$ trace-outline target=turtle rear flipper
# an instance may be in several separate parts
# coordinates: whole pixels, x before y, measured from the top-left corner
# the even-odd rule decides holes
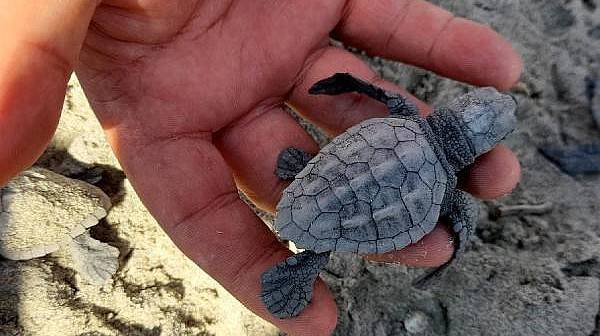
[[[450,260],[438,268],[419,277],[413,282],[413,286],[419,289],[424,289],[432,285],[443,276],[451,264],[455,262],[464,252],[474,231],[478,216],[478,207],[476,202],[470,195],[465,192],[456,190],[453,194],[453,196],[449,203],[448,212],[447,217],[451,225],[458,244]]]
[[[398,94],[388,91],[355,77],[348,73],[337,73],[329,77],[319,81],[312,86],[309,90],[309,94],[339,95],[339,94],[355,92],[364,94],[376,100],[385,104],[389,109],[392,116],[414,116],[418,115],[418,109],[414,104],[404,97]]]
[[[330,252],[327,252],[318,254],[311,251],[305,251],[288,258],[284,261],[274,266],[262,274],[262,286],[261,299],[271,313],[279,318],[290,318],[298,315],[310,302],[312,298],[314,283],[322,269],[326,266],[329,259]]]

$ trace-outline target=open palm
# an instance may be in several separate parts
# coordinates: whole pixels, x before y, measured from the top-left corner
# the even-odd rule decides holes
[[[306,90],[314,82],[336,72],[350,72],[392,90],[405,91],[375,77],[374,73],[353,54],[329,44],[331,34],[345,43],[378,55],[417,65],[465,82],[507,89],[518,79],[522,64],[508,43],[488,28],[460,19],[422,0],[251,1],[193,0],[113,0],[97,3],[85,0],[55,1],[56,11],[39,10],[43,4],[5,4],[1,15],[6,38],[16,42],[4,53],[20,53],[18,61],[0,61],[3,76],[0,80],[0,131],[3,137],[0,152],[0,181],[5,181],[32,162],[48,142],[56,124],[69,72],[74,68],[120,162],[147,207],[182,250],[252,310],[291,334],[328,334],[335,325],[335,305],[324,284],[317,283],[313,302],[301,316],[292,320],[275,320],[259,301],[261,273],[290,254],[238,196],[236,185],[247,193],[260,207],[272,211],[286,184],[273,175],[277,154],[291,145],[315,153],[319,147],[284,109],[285,104],[292,106],[306,118],[334,135],[366,118],[386,115],[386,106],[353,94],[331,97],[310,97]],[[496,197],[510,190],[518,180],[519,166],[511,152],[501,146],[484,156],[472,167],[462,186],[479,197]],[[452,253],[450,234],[441,226],[419,243],[404,250],[372,259],[431,266],[442,264]],[[17,26],[29,17],[32,27]],[[426,114],[429,107],[414,99]]]

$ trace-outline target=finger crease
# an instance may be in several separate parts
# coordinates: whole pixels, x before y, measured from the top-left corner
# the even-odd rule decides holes
[[[282,244],[277,240],[272,240],[267,246],[257,247],[256,252],[248,254],[245,260],[237,267],[233,271],[231,275],[232,282],[233,288],[242,288],[246,282],[244,279],[247,275],[252,273],[251,270],[253,268],[257,265],[264,265],[267,261],[272,259],[274,254],[282,251]]]
[[[454,15],[450,15],[450,16],[446,22],[442,27],[433,41],[426,55],[425,62],[428,63],[434,64],[434,63],[432,59],[433,52],[442,35],[449,26],[454,20],[456,18]]]
[[[185,215],[174,223],[167,226],[175,232],[177,229],[183,228],[195,223],[201,225],[204,218],[209,214],[217,213],[226,209],[239,202],[243,202],[240,197],[237,190],[232,189],[214,197],[211,201]]]
[[[151,147],[160,144],[168,144],[172,142],[179,141],[183,139],[188,139],[204,141],[211,143],[213,142],[213,134],[211,131],[198,130],[194,130],[190,131],[185,131],[175,132],[171,134],[162,136],[161,135],[151,134],[144,133],[140,138],[149,140],[144,141],[139,144],[142,147]]]
[[[73,64],[69,61],[67,57],[62,54],[57,48],[47,44],[43,43],[36,42],[30,41],[25,41],[24,44],[30,47],[33,51],[41,53],[45,57],[49,58],[51,64],[62,73],[67,76],[70,74],[73,68]]]
[[[293,82],[294,83],[290,90],[288,95],[292,95],[296,90],[299,85],[304,82],[306,76],[311,70],[317,62],[327,51],[330,46],[322,48],[316,50],[309,55],[296,76]],[[285,101],[289,101],[289,97],[285,97]]]
[[[350,17],[355,10],[356,6],[357,0],[351,0],[346,3],[342,10],[341,20],[335,30],[339,31],[343,31]]]
[[[410,10],[410,7],[414,4],[414,0],[408,0],[404,6],[399,9],[397,13],[393,17],[393,21],[394,25],[387,37],[380,52],[385,53],[388,49],[394,37],[401,27]]]
[[[219,26],[223,26],[225,21],[229,18],[233,10],[234,5],[234,1],[230,0],[223,12],[219,14],[217,18],[207,26],[203,29],[202,33],[198,36],[206,35],[209,31],[213,30],[215,27]]]
[[[257,104],[246,113],[242,113],[241,116],[227,124],[226,126],[218,130],[217,129],[218,137],[224,134],[231,130],[243,127],[252,123],[266,114],[272,112],[278,108],[283,108],[283,101],[278,98],[269,98],[262,101]]]

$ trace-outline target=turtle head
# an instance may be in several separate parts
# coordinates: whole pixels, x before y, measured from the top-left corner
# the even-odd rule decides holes
[[[459,97],[446,106],[437,110],[427,118],[451,165],[458,171],[474,162],[475,158],[491,149],[513,131],[516,126],[515,112],[517,108],[517,102],[512,96],[500,93],[495,88],[488,87],[477,89]]]
[[[512,132],[516,126],[516,119],[515,114],[517,107],[517,103],[513,96],[506,94],[502,94],[495,89],[490,87],[477,89],[460,97],[447,106],[462,123],[464,134],[469,142],[474,155],[476,157],[490,150]]]

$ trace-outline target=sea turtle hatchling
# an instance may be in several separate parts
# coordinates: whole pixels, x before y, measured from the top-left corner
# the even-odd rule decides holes
[[[387,105],[391,113],[390,117],[368,119],[354,126],[335,138],[314,157],[296,148],[288,148],[280,154],[275,172],[280,178],[294,180],[285,190],[278,204],[274,227],[281,239],[293,241],[295,245],[305,251],[290,257],[263,273],[261,299],[270,312],[280,318],[288,318],[298,315],[311,300],[315,280],[328,261],[331,252],[350,252],[364,255],[398,250],[418,241],[432,231],[440,216],[447,218],[459,243],[451,261],[421,279],[423,283],[439,274],[462,252],[473,233],[477,217],[477,204],[468,194],[457,189],[457,172],[474,162],[476,157],[490,150],[513,130],[516,124],[515,112],[517,105],[515,99],[492,88],[480,88],[460,97],[444,107],[438,108],[426,118],[419,117],[417,108],[402,96],[386,91],[345,73],[338,73],[313,85],[309,93],[332,95],[353,92],[365,94]]]
[[[110,198],[97,187],[81,181],[65,177],[40,167],[32,167],[11,180],[5,186],[0,188],[0,256],[12,260],[27,260],[51,254],[67,262],[67,266],[73,269],[88,283],[95,285],[102,285],[117,272],[119,264],[119,249],[93,238],[90,234],[90,229],[106,216],[111,206]]]

